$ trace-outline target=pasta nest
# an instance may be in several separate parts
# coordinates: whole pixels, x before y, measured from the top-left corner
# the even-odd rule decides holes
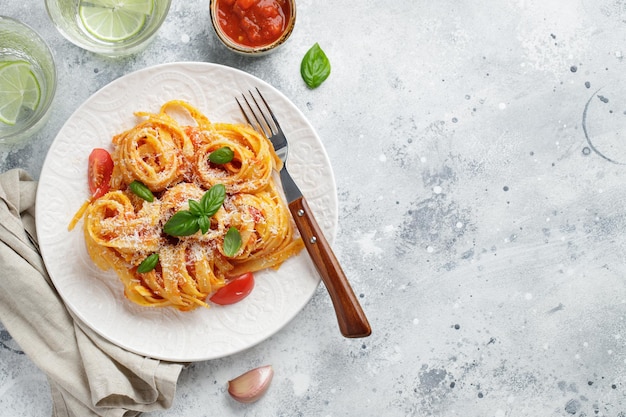
[[[176,100],[165,103],[157,114],[141,112],[135,113],[141,120],[132,128],[112,138],[114,168],[108,193],[90,203],[85,212],[84,233],[87,250],[94,263],[103,269],[114,269],[123,284],[125,297],[140,305],[156,307],[170,306],[185,311],[201,306],[208,307],[207,298],[233,278],[244,273],[279,267],[285,260],[299,252],[304,246],[296,231],[288,209],[277,186],[277,172],[282,163],[268,140],[249,126],[240,124],[214,123],[188,103]],[[217,184],[223,184],[226,190],[224,203],[210,220],[208,233],[197,232],[189,236],[173,237],[163,233],[163,226],[176,212],[189,209],[189,200],[200,200],[206,191]],[[224,236],[230,227],[238,228],[243,243],[235,255],[227,256],[223,249]],[[208,154],[223,147],[229,147],[234,155],[231,161],[223,164],[209,162]],[[142,182],[155,196],[151,203],[134,195],[128,186],[134,181]],[[136,270],[144,259],[154,253],[160,254],[158,264],[150,272],[140,273]],[[187,116],[184,123],[170,113],[182,112]]]

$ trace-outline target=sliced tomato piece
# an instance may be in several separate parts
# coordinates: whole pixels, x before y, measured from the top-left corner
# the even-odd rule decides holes
[[[100,148],[95,148],[91,153],[88,160],[88,181],[89,189],[92,195],[92,199],[96,199],[107,193],[110,187],[110,182],[114,165],[114,163],[111,156],[107,150]]]
[[[254,277],[252,273],[246,273],[233,279],[225,286],[216,291],[210,298],[211,302],[222,305],[227,305],[239,302],[250,294],[254,287]]]

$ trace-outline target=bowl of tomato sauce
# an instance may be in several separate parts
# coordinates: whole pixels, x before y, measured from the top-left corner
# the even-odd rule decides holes
[[[260,55],[268,53],[285,43],[293,31],[296,18],[296,9],[295,0],[210,0],[210,7],[211,21],[216,34],[222,43],[230,50],[246,55]]]

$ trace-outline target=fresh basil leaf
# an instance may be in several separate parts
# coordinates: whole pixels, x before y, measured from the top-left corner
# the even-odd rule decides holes
[[[205,216],[202,216],[198,217],[197,222],[201,231],[202,235],[203,234],[207,233],[210,227],[210,221],[209,217]]]
[[[234,227],[230,227],[226,234],[224,238],[223,247],[224,254],[229,257],[234,256],[239,250],[242,244],[242,239],[240,234],[238,230]]]
[[[150,202],[154,202],[154,196],[150,189],[141,182],[137,180],[135,180],[129,184],[130,191],[136,195],[146,201]]]
[[[200,201],[200,205],[202,206],[202,210],[203,214],[209,217],[213,216],[221,207],[225,199],[226,194],[226,190],[224,184],[215,184],[204,194]]]
[[[165,224],[163,230],[167,234],[173,236],[188,236],[193,234],[199,230],[198,217],[191,212],[186,210],[182,210],[175,213]]]
[[[321,48],[318,43],[315,43],[307,52],[304,56],[301,63],[300,71],[303,79],[309,88],[313,89],[319,87],[328,77],[331,71],[331,67],[329,59]]]
[[[225,146],[210,153],[208,157],[209,161],[216,164],[225,164],[233,160],[234,155],[234,151],[229,147]]]
[[[155,268],[158,263],[159,259],[159,254],[157,253],[153,253],[144,259],[138,267],[137,270],[138,273],[146,273],[151,271]]]
[[[197,201],[190,199],[188,202],[189,207],[189,211],[195,215],[195,216],[199,217],[203,216],[203,210],[201,205]]]

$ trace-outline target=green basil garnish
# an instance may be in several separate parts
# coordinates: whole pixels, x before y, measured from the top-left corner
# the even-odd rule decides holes
[[[198,217],[198,221],[197,219],[199,229],[200,229],[202,234],[203,234],[207,233],[210,227],[210,221],[209,217],[206,216],[205,216]]]
[[[304,56],[301,63],[300,71],[303,79],[309,88],[313,89],[319,87],[328,77],[330,75],[331,67],[329,59],[321,48],[318,43],[315,43],[307,52]]]
[[[200,201],[200,204],[202,208],[204,215],[210,217],[214,215],[219,209],[222,205],[225,199],[226,194],[226,190],[224,184],[215,184],[204,194]]]
[[[135,180],[129,184],[130,190],[136,195],[146,201],[150,202],[154,202],[154,196],[150,189],[141,182],[136,180]]]
[[[163,230],[167,234],[174,236],[189,236],[199,231],[198,216],[190,211],[182,210],[175,213],[165,224]]]
[[[167,234],[173,236],[191,236],[199,230],[204,234],[207,233],[210,227],[210,219],[223,205],[226,195],[226,190],[224,184],[216,184],[207,191],[202,197],[199,202],[194,200],[189,200],[189,210],[182,210],[175,213],[165,224],[163,230]]]
[[[234,256],[239,250],[242,244],[242,239],[239,231],[234,227],[230,227],[226,234],[224,238],[223,246],[224,254],[229,257]]]
[[[225,146],[214,151],[209,154],[208,158],[210,162],[217,164],[225,164],[233,160],[234,155],[234,151],[229,147]]]
[[[195,215],[199,217],[203,215],[204,213],[201,204],[194,200],[190,200],[188,201],[189,207],[189,211]]]
[[[146,273],[152,271],[156,266],[159,260],[159,254],[157,253],[153,253],[144,259],[138,267],[136,272],[142,273]]]

